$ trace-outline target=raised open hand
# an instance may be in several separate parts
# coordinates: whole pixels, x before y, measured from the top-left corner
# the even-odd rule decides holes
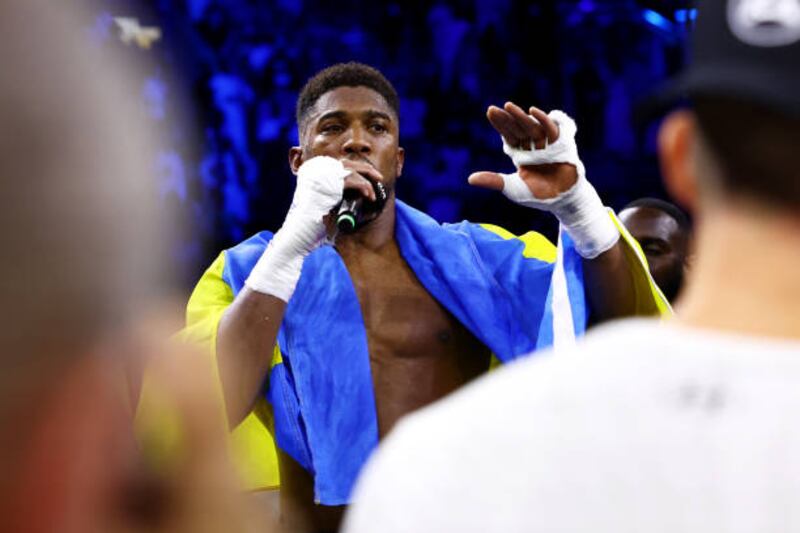
[[[550,199],[569,189],[577,182],[579,173],[576,163],[567,161],[543,162],[537,160],[537,152],[544,149],[558,141],[562,132],[556,120],[538,108],[530,107],[528,113],[512,102],[507,102],[502,109],[491,105],[487,111],[487,117],[492,125],[504,139],[504,151],[514,159],[518,176],[536,200]],[[520,183],[508,184],[508,176],[495,172],[481,171],[472,174],[469,178],[469,184],[501,191]],[[570,134],[574,136],[574,127]],[[573,143],[573,139],[569,139],[568,143]]]

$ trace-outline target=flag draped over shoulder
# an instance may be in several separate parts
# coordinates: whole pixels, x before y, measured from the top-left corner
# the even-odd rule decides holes
[[[300,280],[285,312],[265,394],[271,405],[271,416],[262,412],[259,421],[271,427],[278,445],[314,476],[315,500],[324,505],[348,504],[351,489],[364,462],[378,443],[378,428],[365,328],[357,296],[345,264],[332,246],[322,246],[305,259]],[[396,239],[402,255],[424,288],[503,362],[549,346],[570,343],[586,329],[588,314],[582,279],[582,262],[566,232],[560,235],[558,249],[536,232],[518,238],[500,228],[465,222],[442,226],[426,215],[397,200]],[[196,287],[187,311],[187,330],[213,344],[220,315],[238,293],[273,234],[263,232],[224,252]],[[663,313],[669,308],[650,278],[637,243],[620,227],[629,244],[627,253],[641,271],[635,274],[639,314]],[[253,483],[277,482],[277,470],[272,477],[245,472]],[[257,423],[251,417],[240,432],[254,433]],[[261,460],[274,458],[274,449],[264,450]],[[245,447],[245,453],[258,455],[259,450]],[[262,435],[262,446],[269,447],[271,442]]]

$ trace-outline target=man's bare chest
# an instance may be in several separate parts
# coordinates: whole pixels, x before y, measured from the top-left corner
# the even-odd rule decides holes
[[[378,356],[420,358],[441,356],[448,354],[466,356],[470,353],[484,348],[464,326],[427,291],[401,256],[397,253],[362,258],[358,263],[347,265],[357,294],[365,325],[372,359]]]
[[[489,350],[425,289],[408,265],[398,253],[379,256],[361,256],[358,261],[347,264],[359,301],[366,329],[380,435],[386,434],[400,417],[441,398],[486,371],[489,365]]]

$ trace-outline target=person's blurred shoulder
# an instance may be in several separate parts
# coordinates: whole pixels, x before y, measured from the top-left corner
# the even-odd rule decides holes
[[[575,448],[571,443],[581,442],[595,431],[604,411],[610,412],[614,404],[628,403],[632,375],[640,377],[653,365],[641,354],[659,333],[660,323],[654,320],[630,320],[598,328],[573,347],[539,352],[504,366],[442,400],[403,419],[395,428],[370,460],[357,486],[346,532],[367,531],[379,517],[384,531],[404,531],[424,524],[424,531],[451,530],[455,519],[461,526],[483,527],[480,518],[486,510],[495,509],[503,494],[525,494],[525,490],[518,491],[547,458],[563,465]],[[428,498],[419,496],[420,487],[435,497]]]
[[[381,522],[383,531],[531,531],[534,517],[539,530],[584,530],[594,519],[610,524],[626,524],[625,506],[606,506],[609,497],[641,506],[668,498],[676,505],[675,487],[658,475],[704,460],[698,441],[712,446],[725,432],[712,434],[706,424],[709,416],[738,432],[769,419],[776,403],[799,406],[800,344],[696,328],[652,319],[631,319],[597,327],[574,346],[538,353],[514,362],[401,421],[370,460],[356,488],[347,533],[360,533]],[[693,473],[702,487],[706,470]],[[742,468],[731,466],[731,475],[741,475]],[[574,511],[582,505],[583,515]]]

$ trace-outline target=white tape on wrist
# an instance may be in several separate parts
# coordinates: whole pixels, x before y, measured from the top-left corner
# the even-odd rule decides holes
[[[593,259],[614,246],[620,238],[619,232],[593,186],[585,178],[579,180],[572,188],[556,197],[552,210],[572,239],[579,254],[586,259]]]
[[[292,217],[288,217],[283,226],[274,236],[245,281],[245,285],[258,292],[275,296],[286,302],[290,299],[298,282],[305,257],[325,240],[324,223],[320,232],[310,220],[303,221],[294,213]],[[317,242],[316,246],[309,246],[308,242]]]
[[[565,113],[555,110],[548,115],[559,127],[559,139],[542,149],[523,150],[511,147],[503,140],[503,151],[511,157],[516,167],[557,163],[571,164],[576,167],[578,178],[574,186],[551,199],[536,199],[518,173],[501,175],[504,181],[503,194],[514,202],[529,207],[551,212],[555,215],[573,240],[579,255],[590,260],[611,248],[619,240],[619,233],[593,186],[586,179],[584,166],[579,157],[575,138],[577,127],[574,121]]]
[[[298,172],[296,189],[291,208],[281,229],[277,232],[251,272],[245,283],[250,288],[261,293],[273,295],[288,302],[298,282],[305,257],[325,242],[327,230],[323,219],[341,200],[343,195],[344,179],[351,171],[346,169],[339,160],[325,156],[311,158],[301,166]]]

